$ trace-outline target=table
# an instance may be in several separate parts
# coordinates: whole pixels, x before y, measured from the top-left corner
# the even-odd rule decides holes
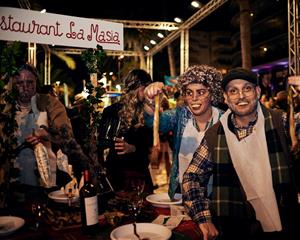
[[[33,240],[37,239],[50,240],[83,240],[87,239],[104,240],[109,240],[111,231],[119,225],[113,226],[111,226],[101,214],[99,220],[100,225],[99,228],[99,232],[95,235],[86,235],[82,233],[80,224],[76,224],[58,229],[54,227],[50,224],[46,222],[42,221],[41,225],[37,229],[33,228],[35,221],[32,215],[24,212],[21,216],[25,219],[25,225],[20,229],[8,236],[0,238],[0,239],[11,240]],[[182,221],[179,226],[172,230],[172,236],[170,240],[201,240],[202,236],[196,224],[192,221]],[[160,214],[167,215],[171,214],[169,208],[158,208],[148,205],[147,208],[148,213],[150,213],[152,217],[149,222]],[[129,222],[120,222],[119,224],[120,226]]]

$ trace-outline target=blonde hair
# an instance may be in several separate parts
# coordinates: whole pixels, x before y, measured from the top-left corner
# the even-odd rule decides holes
[[[138,94],[138,89],[135,89],[121,96],[120,103],[122,104],[122,108],[120,109],[118,113],[119,117],[121,120],[121,131],[127,131],[132,125],[135,129],[136,128],[143,126],[144,126],[144,119],[143,102],[139,102],[137,94]]]

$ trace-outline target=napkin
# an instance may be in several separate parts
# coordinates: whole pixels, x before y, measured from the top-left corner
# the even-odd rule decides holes
[[[170,209],[171,216],[179,216],[181,217],[182,215],[183,219],[184,220],[191,220],[191,219],[187,214],[185,210],[184,206],[180,205],[172,205],[171,204]]]
[[[183,220],[184,216],[175,216],[159,215],[157,218],[152,221],[152,223],[159,224],[164,226],[171,230],[177,227],[180,223]]]

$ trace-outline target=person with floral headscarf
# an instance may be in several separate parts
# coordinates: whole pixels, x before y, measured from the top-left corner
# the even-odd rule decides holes
[[[15,71],[7,75],[8,83],[6,87],[6,91],[1,96],[5,102],[4,103],[0,113],[0,208],[6,205],[13,209],[17,209],[37,197],[41,198],[45,196],[45,192],[64,186],[71,180],[71,176],[67,172],[66,164],[72,164],[75,174],[80,175],[80,172],[88,166],[86,159],[83,159],[75,147],[75,142],[70,148],[73,138],[73,130],[64,105],[55,97],[48,94],[42,94],[38,88],[38,73],[36,68],[32,65],[26,62],[21,62],[15,65]],[[64,132],[65,137],[61,141],[60,131]]]
[[[149,169],[148,170],[149,162],[148,156],[152,142],[152,134],[151,130],[144,126],[144,112],[143,108],[144,100],[144,90],[146,86],[152,82],[151,76],[145,71],[141,69],[133,69],[124,77],[125,89],[119,101],[105,108],[102,115],[99,125],[99,143],[100,158],[104,158],[104,165],[107,171],[107,174],[115,191],[129,190],[132,181],[137,180],[144,180],[145,184],[145,192],[149,193],[153,193],[153,185]]]
[[[159,126],[159,131],[163,133],[172,131],[174,136],[173,147],[173,160],[171,168],[169,187],[169,196],[173,199],[176,192],[181,192],[181,186],[183,175],[189,164],[207,129],[218,121],[223,111],[215,106],[223,101],[221,84],[222,74],[216,68],[206,65],[195,65],[187,68],[185,72],[178,77],[178,84],[185,104],[179,106],[174,109],[165,111],[160,113]],[[153,109],[152,104],[154,96],[161,93],[164,86],[162,82],[155,82],[146,87],[145,91],[146,103],[144,107],[145,111],[145,122],[148,127],[153,126]]]

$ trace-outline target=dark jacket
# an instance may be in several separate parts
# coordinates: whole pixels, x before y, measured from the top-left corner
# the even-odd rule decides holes
[[[145,178],[146,185],[145,190],[149,192],[153,192],[153,186],[149,169],[149,160],[148,156],[153,142],[152,130],[145,127],[146,126],[137,128],[131,127],[127,132],[121,132],[117,130],[119,122],[119,118],[118,113],[121,108],[121,103],[116,103],[105,108],[99,125],[99,140],[100,158],[103,158],[103,150],[109,147],[109,152],[104,165],[106,167],[108,176],[115,190],[124,190],[127,186],[127,180],[133,177],[140,177]],[[126,142],[135,146],[137,151],[131,153],[118,156],[114,148],[114,136],[123,137]]]

